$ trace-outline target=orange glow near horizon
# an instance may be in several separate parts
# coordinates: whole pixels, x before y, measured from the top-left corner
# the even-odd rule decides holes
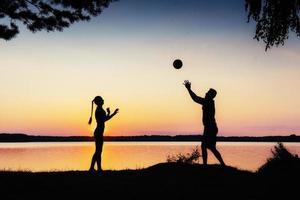
[[[118,107],[121,112],[107,123],[105,135],[181,134],[200,134],[202,130],[201,114],[201,107],[192,101],[182,84],[183,80],[188,79],[192,81],[192,88],[198,95],[203,96],[210,87],[217,89],[218,93],[216,100],[216,118],[222,135],[272,135],[298,133],[300,129],[297,122],[300,117],[300,97],[298,93],[300,69],[294,69],[274,68],[271,75],[267,66],[260,69],[259,74],[246,68],[234,70],[230,73],[225,72],[229,69],[218,68],[221,63],[216,63],[214,68],[209,61],[209,56],[205,59],[197,59],[195,54],[195,58],[187,58],[183,70],[174,70],[170,64],[170,55],[165,59],[152,60],[152,63],[145,63],[145,68],[132,67],[140,64],[133,61],[124,61],[121,66],[114,68],[105,68],[103,63],[97,68],[87,71],[80,67],[73,69],[67,66],[67,70],[60,71],[58,76],[56,68],[52,69],[46,66],[44,70],[49,75],[45,78],[39,77],[41,67],[33,67],[31,72],[26,69],[17,70],[6,68],[3,82],[8,84],[0,90],[5,91],[1,101],[0,132],[22,132],[39,135],[92,135],[95,124],[88,126],[87,122],[89,118],[91,102],[94,96],[101,95],[105,100],[104,108],[109,107],[113,110]],[[97,79],[97,74],[107,74],[101,79]],[[70,76],[76,76],[71,80],[64,80]],[[13,84],[14,81],[19,81],[20,85]],[[87,73],[82,78],[79,73]],[[293,61],[298,62],[300,57]],[[235,65],[240,65],[237,60]],[[279,91],[280,87],[285,88]]]

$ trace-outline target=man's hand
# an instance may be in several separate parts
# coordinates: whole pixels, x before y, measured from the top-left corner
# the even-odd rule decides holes
[[[191,82],[187,80],[185,80],[183,84],[184,84],[187,89],[190,90],[191,88]]]
[[[109,116],[110,112],[110,110],[109,106],[106,110]]]

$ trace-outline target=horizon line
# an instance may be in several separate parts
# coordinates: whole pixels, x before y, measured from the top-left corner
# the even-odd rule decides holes
[[[191,133],[193,134],[179,134],[173,135],[161,134],[157,135],[155,134],[147,135],[148,134],[140,135],[125,135],[127,136],[121,135],[116,135],[112,136],[108,135],[104,135],[104,137],[153,137],[166,136],[170,137],[183,136],[202,136],[202,132],[201,134],[195,134]],[[94,137],[91,135],[92,136],[80,135],[34,135],[26,133],[16,133],[18,132],[11,133],[1,132],[0,135],[6,134],[13,135],[23,135],[37,137]],[[226,136],[222,135],[217,135],[217,137],[287,137],[300,136],[300,135],[292,133],[293,134],[285,135],[263,135],[259,136],[245,135],[230,135]]]

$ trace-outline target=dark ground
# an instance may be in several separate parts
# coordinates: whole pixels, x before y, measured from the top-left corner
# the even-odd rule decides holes
[[[300,167],[294,167],[292,171],[287,170],[281,171],[281,169],[275,171],[261,172],[255,172],[244,171],[229,167],[224,168],[218,165],[210,165],[206,166],[195,164],[194,165],[175,163],[162,163],[145,169],[139,170],[105,171],[101,174],[82,171],[33,173],[29,172],[0,172],[0,199],[6,200],[11,199],[131,199],[217,199],[239,199],[243,200],[250,199],[299,199],[299,189]]]

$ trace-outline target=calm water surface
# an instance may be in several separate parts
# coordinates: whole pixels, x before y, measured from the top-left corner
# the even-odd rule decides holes
[[[94,149],[94,142],[44,142],[42,143],[0,143],[0,170],[45,171],[85,170],[89,168],[90,162]],[[107,170],[134,169],[144,168],[161,162],[165,162],[168,155],[175,155],[179,153],[188,153],[198,146],[200,149],[200,143],[196,142],[137,142],[105,142],[103,152],[103,169]],[[223,156],[225,162],[229,165],[243,169],[254,171],[258,169],[261,165],[265,163],[266,159],[271,156],[271,150],[277,143],[231,142],[219,142],[217,146]],[[300,155],[300,143],[283,143],[292,153]],[[208,164],[218,163],[209,151]]]

